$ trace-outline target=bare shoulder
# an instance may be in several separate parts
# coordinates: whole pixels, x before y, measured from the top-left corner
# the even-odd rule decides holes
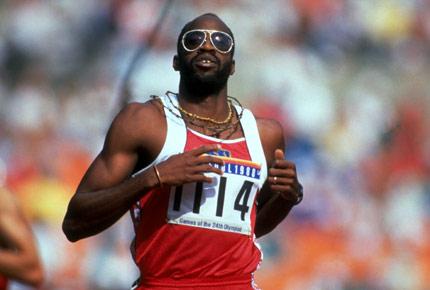
[[[275,139],[273,140],[278,140],[283,138],[283,128],[281,124],[277,120],[266,118],[256,118],[259,132],[261,139],[265,140],[269,139],[270,140]]]
[[[104,148],[103,153],[111,152],[111,150],[118,150],[131,152],[135,152],[140,149],[152,151],[153,150],[157,151],[161,145],[165,137],[167,125],[165,120],[163,106],[158,100],[151,100],[144,103],[133,102],[126,105],[115,117],[108,131]]]
[[[143,126],[147,124],[147,122],[140,122],[145,120],[157,121],[163,118],[164,114],[162,105],[159,101],[155,100],[151,100],[144,103],[134,102],[127,104],[118,114],[114,120],[120,123],[125,122],[130,122],[138,124]]]
[[[276,149],[280,149],[284,150],[285,145],[284,136],[284,130],[280,122],[276,120],[267,118],[256,118],[257,122],[257,126],[262,144],[266,157],[266,159],[271,160]]]
[[[281,123],[276,120],[267,118],[258,118],[257,116],[256,121],[257,119],[257,125],[260,132],[270,134],[279,134],[283,132],[283,128],[281,124]]]
[[[160,128],[161,127],[164,120],[164,112],[161,103],[155,100],[151,100],[144,103],[133,102],[128,104],[119,112],[115,118],[112,123],[111,129],[115,131],[119,130],[124,133],[129,134],[145,132],[150,132],[156,128]],[[158,126],[154,126],[155,123]]]

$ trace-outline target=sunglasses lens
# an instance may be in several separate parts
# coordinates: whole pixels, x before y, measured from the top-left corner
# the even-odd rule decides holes
[[[227,34],[222,32],[213,32],[211,36],[211,39],[213,44],[219,51],[224,52],[228,52],[231,48],[233,44],[232,38]]]
[[[194,50],[198,48],[204,41],[205,37],[205,33],[202,31],[190,31],[185,34],[183,39],[183,43],[186,49],[190,50]]]

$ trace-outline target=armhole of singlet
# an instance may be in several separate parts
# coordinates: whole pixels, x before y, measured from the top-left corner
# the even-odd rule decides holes
[[[170,157],[172,155],[177,154],[183,152],[185,147],[186,141],[186,127],[184,122],[181,117],[180,113],[175,106],[177,107],[177,100],[176,95],[171,94],[170,96],[165,95],[160,97],[160,101],[161,101],[164,109],[166,121],[166,136],[164,144],[160,152],[156,158],[152,162],[142,169],[132,175],[134,176],[150,167],[163,161]]]
[[[252,161],[261,164],[261,169],[260,188],[262,187],[267,177],[267,164],[264,152],[259,133],[256,119],[250,110],[236,106],[237,111],[243,110],[243,114],[241,120],[241,124],[246,140],[247,147]]]

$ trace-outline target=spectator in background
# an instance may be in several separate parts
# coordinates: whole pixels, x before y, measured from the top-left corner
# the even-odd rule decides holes
[[[37,250],[34,237],[29,224],[25,218],[17,202],[13,197],[10,192],[4,189],[0,188],[0,290],[7,290],[8,279],[15,280],[29,285],[34,287],[38,287],[42,284],[44,276],[41,262]]]

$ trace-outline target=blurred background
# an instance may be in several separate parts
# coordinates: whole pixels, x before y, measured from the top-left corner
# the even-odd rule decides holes
[[[261,116],[272,117],[283,123],[285,129],[287,158],[295,162],[305,190],[305,199],[274,232],[260,240],[264,253],[264,260],[256,276],[257,284],[264,289],[310,289],[349,290],[370,289],[429,290],[430,284],[430,0],[298,0],[174,1],[156,34],[156,42],[150,44],[152,49],[135,63],[129,79],[123,82],[136,52],[147,40],[166,2],[159,0],[63,0],[59,1],[3,0],[0,4],[0,188],[15,193],[32,223],[47,274],[47,282],[43,289],[64,290],[107,290],[128,289],[137,276],[128,248],[133,235],[128,215],[106,232],[73,244],[67,241],[60,228],[67,204],[84,172],[101,148],[108,127],[120,104],[121,89],[125,83],[132,100],[143,102],[152,94],[161,95],[167,90],[177,91],[179,75],[171,68],[178,32],[187,21],[205,12],[215,12],[231,27],[236,39],[236,74],[230,79],[229,93]],[[28,289],[16,282],[11,289]]]

